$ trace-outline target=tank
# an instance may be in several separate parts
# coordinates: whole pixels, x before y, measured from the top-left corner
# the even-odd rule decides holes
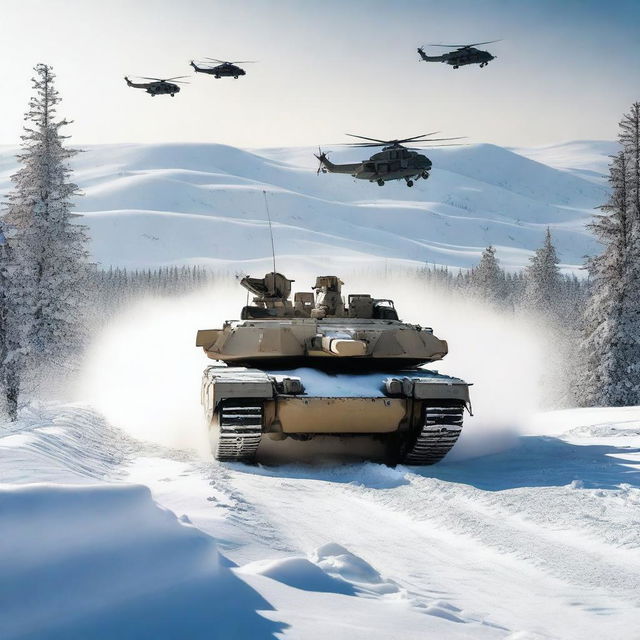
[[[204,370],[200,395],[209,428],[212,452],[216,460],[254,462],[261,442],[336,437],[349,443],[362,436],[379,440],[385,464],[431,465],[440,461],[451,449],[460,435],[465,408],[471,414],[469,383],[424,367],[443,358],[448,352],[447,342],[436,337],[431,328],[400,321],[392,300],[375,298],[368,294],[350,294],[345,302],[341,290],[343,283],[337,276],[318,276],[311,291],[297,292],[291,301],[292,281],[276,271],[261,278],[244,277],[239,283],[253,294],[253,303],[242,308],[240,320],[227,320],[222,328],[199,330],[195,345],[204,349],[207,356],[216,362]]]

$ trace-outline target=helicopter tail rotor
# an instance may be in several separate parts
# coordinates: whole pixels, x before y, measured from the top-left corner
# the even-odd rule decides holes
[[[327,160],[327,153],[322,151],[320,147],[318,147],[318,154],[313,155],[319,160],[319,165],[316,173],[318,176],[321,172],[326,173],[325,163]]]

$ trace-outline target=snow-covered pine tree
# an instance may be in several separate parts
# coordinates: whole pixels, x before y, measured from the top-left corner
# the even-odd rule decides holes
[[[5,408],[10,418],[15,419],[17,412],[18,393],[17,364],[15,354],[19,353],[20,344],[15,341],[18,337],[14,332],[10,332],[8,328],[11,299],[9,290],[10,274],[10,259],[11,253],[3,227],[0,224],[0,382],[3,391]]]
[[[536,312],[545,314],[558,312],[559,296],[561,285],[561,275],[558,268],[558,259],[556,251],[553,245],[550,231],[547,227],[544,243],[535,253],[525,271],[525,290],[523,303],[525,307]]]
[[[637,203],[633,188],[635,168],[629,159],[633,160],[634,148],[621,136],[624,149],[614,157],[610,167],[611,197],[591,225],[591,229],[604,246],[603,252],[587,261],[590,278],[590,293],[584,316],[584,336],[582,347],[584,370],[580,400],[583,405],[640,405],[640,250]],[[625,115],[621,126],[623,135],[629,131],[629,115]],[[636,107],[630,116],[640,125],[640,109]]]
[[[496,251],[493,246],[489,246],[483,252],[479,264],[471,270],[470,278],[470,283],[472,287],[481,297],[490,302],[495,303],[502,303],[505,290],[505,277],[503,272],[495,255]]]
[[[629,113],[624,115],[619,125],[620,129],[619,140],[623,148],[627,165],[627,194],[633,222],[631,233],[635,235],[640,233],[639,225],[640,219],[640,102],[636,102],[632,105]]]
[[[7,198],[3,220],[7,232],[10,255],[8,291],[10,302],[7,312],[7,330],[18,347],[9,352],[4,364],[12,363],[20,387],[24,390],[26,374],[51,367],[66,367],[68,357],[78,349],[83,333],[83,307],[87,298],[85,288],[88,262],[87,237],[84,227],[72,221],[72,197],[78,193],[78,187],[70,181],[71,171],[67,160],[77,152],[66,147],[60,129],[70,122],[56,119],[56,107],[60,102],[51,67],[38,63],[32,81],[35,95],[30,99],[22,141],[22,152],[17,156],[22,166],[12,177],[14,187]]]

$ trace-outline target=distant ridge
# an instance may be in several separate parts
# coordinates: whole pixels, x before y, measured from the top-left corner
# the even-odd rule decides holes
[[[141,268],[180,263],[197,263],[242,269],[244,265],[258,271],[269,264],[270,252],[262,190],[268,191],[278,253],[290,261],[317,266],[331,262],[337,266],[390,263],[417,265],[428,263],[467,268],[475,264],[483,247],[493,243],[504,266],[515,270],[527,264],[531,251],[539,246],[549,225],[565,269],[577,271],[585,255],[597,251],[597,245],[584,227],[596,207],[608,197],[605,183],[592,176],[605,168],[609,142],[578,142],[542,148],[513,150],[487,144],[434,149],[427,152],[435,165],[430,179],[409,189],[399,181],[382,187],[346,176],[318,175],[311,148],[271,149],[251,151],[215,144],[122,144],[91,146],[74,161],[74,179],[86,194],[76,204],[91,232],[93,257],[102,267],[112,265]],[[15,170],[14,147],[0,148],[0,192],[8,191],[10,174]],[[331,157],[339,161],[363,159],[363,150],[339,149]]]

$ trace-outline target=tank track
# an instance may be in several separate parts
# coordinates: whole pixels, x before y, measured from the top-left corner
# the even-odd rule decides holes
[[[442,460],[455,444],[462,429],[464,405],[460,403],[452,403],[440,402],[436,405],[424,407],[423,414],[422,427],[414,443],[406,449],[401,463],[409,465],[432,465]]]
[[[228,399],[221,402],[218,409],[218,418],[217,437],[213,438],[212,447],[214,456],[217,461],[237,461],[250,462],[254,460],[262,435],[262,419],[263,409],[262,402],[256,399]]]

